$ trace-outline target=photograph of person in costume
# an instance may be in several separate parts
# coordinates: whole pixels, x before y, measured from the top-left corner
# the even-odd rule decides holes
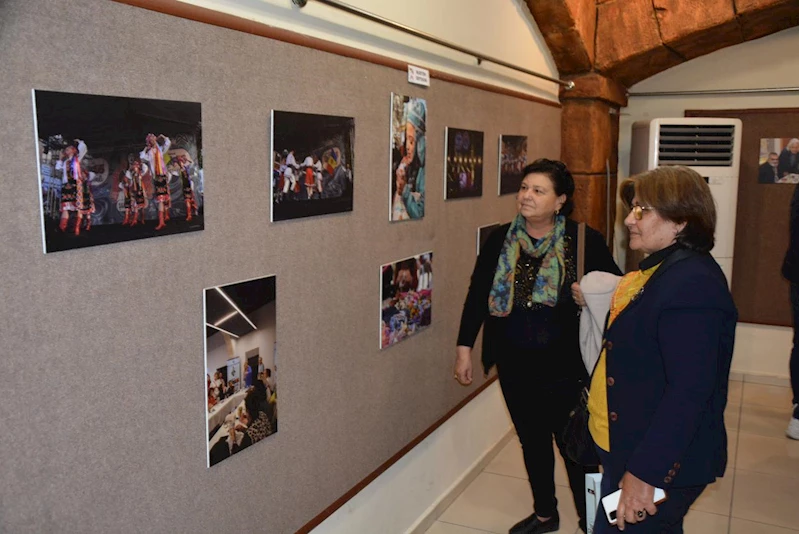
[[[426,144],[425,139],[427,108],[425,99],[403,96],[392,93],[391,132],[392,143],[389,212],[390,221],[423,218],[425,209],[425,162]]]
[[[153,200],[156,204],[158,212],[158,224],[154,230],[162,230],[166,225],[166,221],[170,220],[169,211],[171,204],[171,197],[169,191],[169,183],[170,177],[167,172],[164,154],[168,151],[171,144],[170,139],[162,134],[157,137],[151,133],[146,136],[145,147],[140,154],[140,159],[146,162],[152,171],[154,191],[153,196]]]
[[[432,264],[433,252],[429,252],[381,266],[381,317],[380,326],[381,336],[380,349],[385,348],[415,334],[431,324],[433,275]]]
[[[36,125],[44,246],[45,253],[201,230],[204,226],[202,193],[201,110],[198,103],[92,95],[34,90],[33,97]]]
[[[445,199],[476,197],[482,196],[483,173],[483,144],[484,136],[482,132],[452,128],[446,127],[445,177]]]
[[[148,204],[147,199],[147,193],[144,186],[143,179],[144,175],[148,173],[148,168],[138,159],[134,159],[129,169],[123,175],[129,183],[130,208],[131,216],[127,223],[130,226],[137,224],[144,225],[144,215]],[[123,219],[123,225],[127,224]]]
[[[519,190],[523,177],[522,171],[527,164],[527,136],[505,135],[501,135],[499,143],[500,157],[498,195],[516,194]]]
[[[208,468],[247,448],[277,432],[277,388],[272,370],[275,366],[274,348],[276,341],[276,276],[269,276],[260,278],[204,289],[205,327],[205,382],[207,403],[206,414],[208,453]]]
[[[354,118],[280,111],[274,110],[272,114],[272,163],[270,176],[272,203],[272,222],[277,221],[351,211],[353,207],[353,190],[352,173],[354,153]]]
[[[67,232],[71,213],[76,214],[74,226],[74,235],[79,236],[81,231],[82,221],[86,219],[85,228],[86,232],[91,229],[91,215],[95,210],[94,200],[92,195],[89,172],[82,169],[81,163],[87,153],[87,146],[82,140],[76,139],[73,144],[68,145],[61,151],[61,156],[55,165],[55,169],[62,172],[62,180],[61,211],[59,227],[60,232]]]
[[[186,209],[186,221],[189,222],[193,220],[193,215],[197,215],[198,211],[194,187],[194,167],[190,155],[186,151],[181,149],[173,154],[170,163],[170,173],[176,177],[181,188],[182,194]]]

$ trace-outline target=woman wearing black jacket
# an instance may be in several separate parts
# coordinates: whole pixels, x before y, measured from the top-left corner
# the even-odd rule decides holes
[[[573,209],[574,180],[563,162],[541,159],[527,166],[517,199],[518,214],[511,223],[501,226],[488,237],[477,260],[462,315],[458,340],[455,378],[464,385],[472,381],[471,351],[480,328],[484,325],[482,364],[486,374],[495,364],[505,400],[520,440],[535,504],[535,512],[512,527],[509,534],[535,534],[557,531],[560,525],[555,494],[553,436],[560,447],[559,435],[587,377],[579,347],[579,307],[573,300],[571,289],[576,282],[577,224],[567,218]],[[586,227],[585,244],[585,272],[599,270],[621,275],[599,231]],[[590,469],[564,459],[581,527],[585,532],[585,472]]]

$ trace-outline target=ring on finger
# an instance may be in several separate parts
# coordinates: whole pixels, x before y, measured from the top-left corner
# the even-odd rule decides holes
[[[645,514],[643,513],[645,512],[640,510],[636,512],[636,515],[638,519],[643,519]]]

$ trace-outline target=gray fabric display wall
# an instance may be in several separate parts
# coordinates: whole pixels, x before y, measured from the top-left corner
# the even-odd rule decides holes
[[[6,0],[0,4],[0,137],[0,325],[0,419],[5,430],[0,438],[0,531],[12,533],[294,532],[413,439],[483,382],[481,372],[472,388],[458,387],[451,374],[459,317],[475,256],[475,231],[479,225],[511,219],[515,208],[513,196],[496,197],[499,134],[529,135],[528,158],[559,156],[560,109],[436,80],[430,89],[408,86],[404,72],[102,0]],[[204,231],[43,255],[31,93],[31,89],[201,102],[206,216]],[[277,434],[208,470],[206,464],[203,288],[276,274],[280,428]],[[269,111],[273,109],[355,117],[355,190],[353,212],[269,224]],[[388,222],[390,92],[427,98],[427,206],[423,221]],[[387,350],[378,351],[379,265],[430,250],[434,252],[433,325]],[[483,198],[443,202],[444,126],[485,131]]]

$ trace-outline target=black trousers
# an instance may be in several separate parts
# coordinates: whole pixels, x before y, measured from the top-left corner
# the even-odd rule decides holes
[[[789,366],[791,383],[793,392],[793,404],[799,404],[799,284],[795,283],[790,283],[790,298],[793,317],[793,345],[791,353]],[[794,417],[799,419],[799,408],[794,410]]]
[[[554,476],[555,461],[552,442],[554,438],[561,451],[560,434],[566,423],[569,413],[576,405],[581,385],[577,376],[571,379],[547,380],[533,362],[534,356],[513,351],[500,357],[497,366],[499,379],[505,401],[522,446],[524,460],[534,500],[535,513],[541,517],[551,517],[557,510]],[[575,463],[563,456],[576,508],[580,518],[584,518],[586,509],[585,488],[585,473],[599,472],[596,467],[585,467]]]

